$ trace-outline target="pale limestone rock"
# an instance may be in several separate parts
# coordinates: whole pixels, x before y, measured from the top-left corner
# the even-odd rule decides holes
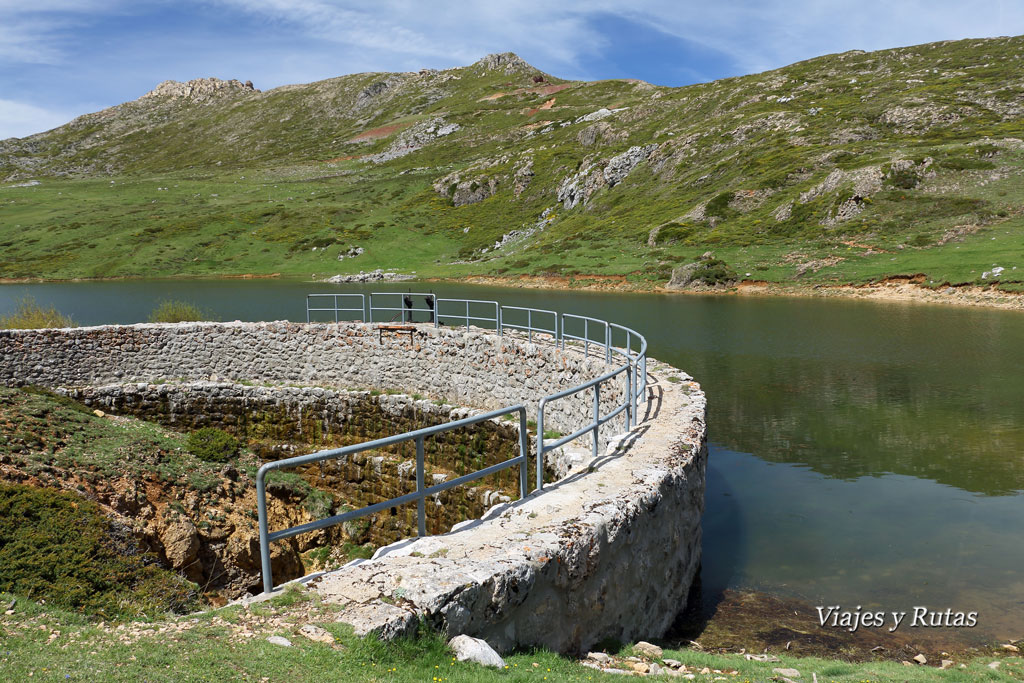
[[[505,666],[505,662],[486,641],[465,635],[459,635],[449,641],[449,647],[460,661],[470,661],[485,666],[501,669]]]

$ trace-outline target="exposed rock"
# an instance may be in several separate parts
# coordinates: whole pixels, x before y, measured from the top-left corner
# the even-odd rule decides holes
[[[635,146],[618,155],[612,157],[606,161],[585,165],[582,170],[563,179],[558,188],[557,198],[567,210],[581,204],[586,204],[594,193],[605,187],[612,187],[620,182],[640,163],[648,158],[659,146],[655,144],[644,146]]]
[[[338,253],[338,260],[340,261],[346,258],[353,258],[358,256],[364,253],[364,249],[359,246],[351,245],[346,251]]]
[[[805,204],[817,198],[832,193],[842,186],[853,184],[852,194],[862,196],[867,196],[881,189],[882,175],[880,168],[876,166],[871,166],[851,171],[846,171],[836,168],[819,184],[800,195],[799,200],[801,204]]]
[[[513,177],[513,191],[516,197],[520,196],[530,184],[534,176],[533,161],[531,156],[518,165],[515,169]]]
[[[291,641],[281,636],[271,636],[266,639],[268,643],[279,646],[286,647],[292,647]]]
[[[507,75],[512,75],[526,71],[535,71],[537,70],[513,52],[507,52],[503,53],[494,53],[487,55],[472,65],[487,70],[501,70]]]
[[[334,636],[327,630],[312,624],[305,624],[299,629],[299,633],[308,639],[317,642],[332,644],[335,642]]]
[[[585,128],[578,133],[576,138],[579,143],[584,146],[591,146],[599,142],[607,144],[617,142],[625,139],[629,135],[624,131],[617,131],[608,123],[604,121],[600,121]]]
[[[604,170],[605,183],[611,188],[620,182],[640,163],[646,160],[658,147],[657,143],[644,146],[634,146],[621,154],[610,158]]]
[[[189,518],[179,515],[176,519],[165,519],[164,525],[159,532],[159,537],[164,549],[165,556],[172,567],[177,570],[186,570],[196,559],[200,546],[196,528]]]
[[[773,673],[788,678],[797,678],[801,677],[801,673],[797,670],[792,668],[773,668]]]
[[[601,652],[589,652],[586,658],[592,660],[601,664],[607,664],[611,662],[612,658],[605,653]]]
[[[470,661],[485,666],[501,669],[505,666],[505,662],[495,650],[484,640],[464,635],[457,635],[449,641],[448,645],[459,661]]]
[[[351,275],[336,275],[322,281],[332,283],[368,282],[385,281],[399,281],[415,279],[415,276],[410,274],[403,274],[378,269],[368,272],[360,271],[360,273]]]
[[[651,659],[660,659],[663,654],[662,648],[645,641],[639,641],[633,646],[633,650]]]
[[[205,101],[215,97],[248,92],[259,92],[254,89],[251,81],[242,82],[232,79],[227,81],[216,78],[198,78],[183,83],[172,80],[168,80],[160,83],[156,88],[142,96],[139,100],[143,100],[160,97],[183,98],[199,101]]]
[[[672,274],[666,288],[671,289],[682,289],[686,287],[693,281],[695,272],[699,266],[698,262],[691,263],[676,267],[672,270]]]
[[[923,665],[927,664],[927,657],[923,654],[918,653],[912,660],[918,664]]]
[[[436,117],[430,120],[418,123],[402,132],[388,148],[383,152],[365,157],[367,161],[374,163],[382,163],[411,154],[439,138],[452,134],[462,128],[459,124],[445,122],[442,117]]]

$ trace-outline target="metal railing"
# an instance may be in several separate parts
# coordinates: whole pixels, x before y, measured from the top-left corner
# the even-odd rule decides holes
[[[418,311],[427,313],[425,322],[435,322],[436,295],[432,293],[414,292],[372,292],[369,297],[368,321],[371,323],[376,322],[396,322],[400,319],[402,323],[415,322],[415,315]],[[397,297],[398,306],[385,306],[380,303],[382,298]],[[418,300],[412,297],[423,297],[425,307],[417,307]],[[388,313],[396,313],[390,319],[386,319]],[[375,321],[375,312],[379,315]]]
[[[343,448],[328,450],[264,464],[257,473],[258,514],[264,591],[270,592],[273,587],[268,543],[372,514],[381,510],[413,502],[418,505],[418,535],[425,535],[425,497],[515,466],[520,465],[520,496],[526,495],[529,444],[525,405],[517,405],[481,415]],[[592,457],[598,457],[600,427],[624,412],[627,431],[638,423],[638,403],[647,400],[646,338],[627,327],[590,317],[532,308],[500,305],[497,301],[437,298],[433,293],[375,292],[369,295],[369,308],[338,308],[338,297],[359,297],[365,303],[363,294],[307,294],[307,323],[311,311],[335,311],[335,322],[341,322],[338,312],[360,312],[359,323],[365,319],[372,323],[377,312],[377,322],[395,322],[401,316],[401,322],[413,322],[415,313],[427,312],[427,322],[439,327],[443,320],[457,320],[468,329],[473,322],[493,323],[499,337],[508,329],[524,331],[532,343],[535,333],[548,336],[557,347],[565,349],[567,340],[574,344],[582,344],[584,356],[588,358],[592,344],[602,349],[605,363],[611,365],[616,354],[624,359],[624,364],[595,379],[539,399],[536,426],[536,488],[544,489],[544,454],[590,433]],[[271,533],[267,529],[265,478],[270,471],[346,456],[350,454],[410,441],[415,441],[417,452],[417,491],[351,511]],[[519,412],[520,456],[424,489],[424,437],[477,423],[514,412]],[[549,403],[589,390],[593,389],[591,422],[545,445],[545,411]],[[601,415],[601,387],[624,374],[626,382],[622,401]],[[311,297],[333,297],[334,309],[310,307]],[[474,314],[473,308],[493,308],[494,317]],[[397,296],[398,306],[386,306],[381,299]],[[444,312],[440,306],[453,307],[462,304],[462,312]],[[582,334],[566,331],[566,320],[575,331],[582,322]],[[423,297],[426,308],[417,308],[415,297]],[[397,313],[388,320],[379,320],[389,313]],[[616,346],[616,337],[623,340],[622,346]]]
[[[359,312],[358,322],[362,322],[365,314],[365,295],[361,294],[343,293],[337,294],[306,294],[306,323],[311,322],[310,312],[334,312],[334,322],[340,322],[339,313]],[[338,298],[359,299],[359,308],[340,308],[338,305]],[[333,299],[333,307],[329,308],[320,308],[311,306],[312,303],[317,303],[320,299],[324,300]]]
[[[557,343],[559,335],[558,313],[550,310],[511,306],[500,306],[501,329],[510,328],[522,330],[528,332],[529,341],[532,342],[534,332],[549,334]],[[520,311],[526,313],[526,323],[509,322],[505,315],[505,311]],[[534,327],[534,314],[538,314],[540,319],[551,315],[552,327]]]
[[[610,327],[608,322],[589,317],[563,313],[561,325],[561,349],[565,348],[566,338],[584,342],[584,356],[589,358],[589,348],[591,343],[599,343],[605,350],[605,363],[611,363]],[[576,321],[583,321],[583,336],[577,336],[566,331],[566,319]],[[592,322],[603,331],[599,340],[590,338],[590,330]]]
[[[437,313],[435,320],[435,326],[441,326],[442,318],[448,320],[457,319],[464,322],[468,331],[471,322],[494,323],[494,327],[500,336],[502,330],[500,305],[495,301],[455,299],[440,299],[436,299]],[[488,317],[471,315],[471,308],[473,304],[478,309],[484,306],[493,307],[494,317]],[[441,310],[443,304],[464,304],[464,311],[460,313],[446,313]]]
[[[537,464],[537,490],[543,489],[544,454],[590,432],[592,437],[592,457],[597,459],[599,447],[599,427],[624,411],[627,411],[627,429],[630,428],[629,418],[631,407],[630,393],[632,365],[628,364],[601,376],[575,387],[542,398],[538,406],[536,460]],[[588,389],[593,387],[593,419],[591,423],[566,436],[557,439],[554,443],[545,444],[544,433],[544,412],[548,402],[567,397]],[[627,375],[627,389],[623,403],[619,405],[606,415],[602,417],[600,413],[600,385],[623,373]]]
[[[256,477],[259,533],[261,549],[261,565],[264,590],[267,594],[274,589],[269,549],[270,542],[321,529],[372,514],[381,510],[413,502],[417,502],[418,536],[426,536],[426,517],[425,502],[427,497],[515,466],[519,466],[520,498],[525,497],[527,488],[528,446],[528,434],[525,405],[517,405],[460,420],[363,443],[267,463],[259,468]],[[416,491],[358,509],[274,532],[269,533],[266,505],[266,477],[271,471],[339,458],[355,453],[382,448],[407,441],[416,441]],[[479,423],[515,412],[519,412],[519,455],[515,457],[456,478],[425,488],[425,468],[424,439],[429,436]]]

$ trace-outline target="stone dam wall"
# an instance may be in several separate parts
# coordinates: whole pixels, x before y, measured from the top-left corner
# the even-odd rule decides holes
[[[445,534],[401,541],[380,549],[373,558],[303,580],[325,600],[346,605],[338,615],[359,633],[375,632],[385,639],[413,632],[421,619],[450,636],[465,633],[485,638],[500,650],[536,645],[562,652],[582,652],[604,639],[627,641],[661,636],[684,606],[699,564],[706,461],[706,402],[700,387],[679,369],[648,359],[649,389],[637,425],[626,435],[622,421],[602,428],[600,457],[524,499],[493,505],[480,519],[461,523]],[[533,420],[540,397],[580,384],[609,370],[602,360],[510,335],[420,326],[413,336],[381,335],[374,326],[361,324],[240,323],[236,322],[91,327],[66,330],[0,331],[0,384],[63,387],[215,380],[355,389],[399,390],[490,410],[525,401]],[[545,426],[569,434],[590,419],[593,394],[586,392],[548,405]],[[625,382],[601,390],[603,412],[622,400]]]
[[[545,395],[575,386],[608,372],[603,360],[557,349],[552,344],[530,343],[512,334],[502,336],[420,324],[414,335],[386,333],[382,336],[374,324],[236,323],[147,324],[87,327],[58,330],[0,330],[0,383],[10,385],[28,384],[49,387],[86,386],[134,382],[191,381],[217,378],[282,384],[399,391],[489,410],[526,402],[531,420],[536,418],[538,400]],[[592,412],[592,394],[588,391],[549,404],[545,412],[545,428],[572,433]],[[608,411],[622,401],[626,380],[602,389],[602,409]],[[604,429],[603,450],[609,436],[622,431],[623,420]]]

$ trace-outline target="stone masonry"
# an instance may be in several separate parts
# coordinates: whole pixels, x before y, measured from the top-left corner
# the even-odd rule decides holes
[[[625,435],[622,422],[603,427],[600,457],[523,500],[495,505],[480,519],[461,523],[443,535],[401,541],[380,549],[370,561],[358,561],[328,574],[304,579],[327,601],[346,605],[340,616],[360,633],[375,632],[385,639],[412,632],[421,619],[450,636],[463,633],[484,638],[498,649],[539,645],[561,652],[583,652],[607,637],[625,642],[662,635],[683,608],[699,564],[706,461],[706,400],[699,386],[684,372],[648,359],[649,388],[638,426]],[[0,384],[66,387],[135,382],[226,380],[419,392],[459,404],[492,409],[524,402],[533,416],[540,398],[606,373],[604,361],[511,335],[419,326],[413,336],[386,336],[367,324],[232,323],[135,324],[131,325],[31,331],[0,330]],[[586,392],[548,404],[544,426],[569,434],[591,419],[592,393]],[[623,380],[601,390],[603,413],[623,400]]]

